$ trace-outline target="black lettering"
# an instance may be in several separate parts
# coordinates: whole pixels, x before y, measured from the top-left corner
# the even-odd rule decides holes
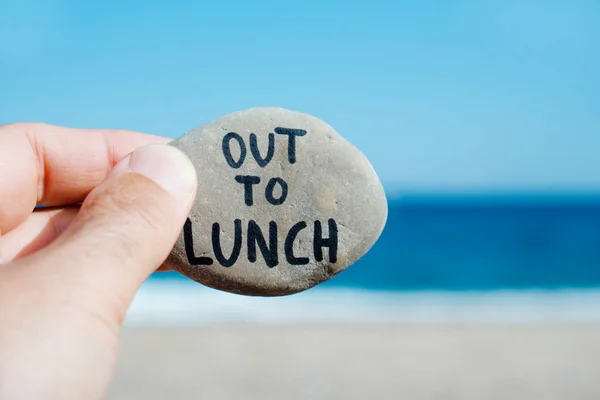
[[[234,132],[230,132],[224,136],[222,142],[222,150],[226,160],[230,167],[237,169],[241,167],[244,162],[246,155],[246,147],[242,137],[238,134]],[[230,147],[230,143],[231,139],[235,139],[238,143],[240,148],[240,157],[236,163],[233,158]]]
[[[212,227],[212,236],[213,250],[216,258],[219,263],[224,267],[230,267],[234,265],[238,258],[240,254],[242,243],[242,229],[241,220],[237,219],[234,222],[235,231],[234,236],[234,244],[233,249],[229,258],[225,258],[222,251],[220,241],[220,226],[218,223],[214,223]]]
[[[260,177],[256,176],[249,176],[239,175],[234,178],[239,183],[244,184],[244,195],[245,203],[248,207],[253,205],[253,185],[260,183]]]
[[[288,186],[286,182],[281,178],[271,178],[266,188],[265,193],[266,198],[269,203],[273,205],[280,205],[284,203],[287,197],[288,193]],[[275,184],[280,184],[282,192],[280,197],[277,200],[274,196],[274,190]]]
[[[288,233],[285,242],[284,249],[287,262],[292,265],[305,265],[309,263],[309,258],[303,257],[298,258],[294,256],[294,252],[293,247],[294,243],[299,232],[307,227],[306,222],[299,222],[293,226]]]
[[[257,261],[257,253],[256,249],[257,243],[268,267],[272,268],[278,265],[277,236],[277,226],[276,222],[272,221],[269,224],[269,243],[268,247],[259,225],[254,220],[250,220],[248,224],[247,240],[248,254],[248,260],[253,263]]]
[[[329,229],[329,238],[323,238],[322,226],[320,221],[315,221],[314,228],[314,240],[313,244],[314,248],[315,260],[319,262],[323,261],[323,253],[322,249],[325,247],[329,248],[329,263],[337,263],[338,237],[338,231],[337,224],[334,219],[329,219],[328,223]]]
[[[294,164],[296,161],[296,136],[303,136],[307,134],[307,130],[277,127],[274,129],[275,133],[282,135],[288,135],[288,159],[290,164]]]
[[[209,257],[196,257],[194,249],[193,238],[192,221],[188,218],[185,223],[183,231],[184,235],[184,244],[187,260],[190,265],[213,265],[213,259]]]
[[[258,165],[262,168],[269,164],[269,163],[273,157],[275,148],[275,141],[273,133],[269,133],[268,138],[268,148],[266,157],[264,159],[261,157],[257,142],[257,137],[254,133],[250,133],[250,149],[252,154]]]

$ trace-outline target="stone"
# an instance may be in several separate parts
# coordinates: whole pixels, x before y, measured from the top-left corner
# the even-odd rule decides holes
[[[198,172],[198,190],[196,200],[183,230],[166,262],[167,266],[209,287],[238,294],[257,296],[281,296],[303,291],[329,279],[350,266],[368,251],[382,232],[387,216],[387,203],[382,185],[366,157],[324,122],[312,116],[279,108],[253,108],[225,116],[191,131],[170,143],[189,157]]]

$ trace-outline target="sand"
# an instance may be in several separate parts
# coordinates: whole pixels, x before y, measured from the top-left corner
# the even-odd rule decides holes
[[[600,325],[522,326],[307,326],[223,326],[184,328],[154,328],[128,327],[124,329],[117,373],[107,399],[212,399],[279,399],[512,399],[600,399]]]

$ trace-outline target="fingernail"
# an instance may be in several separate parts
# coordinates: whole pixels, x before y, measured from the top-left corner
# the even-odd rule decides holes
[[[177,198],[189,198],[191,193],[195,191],[196,185],[196,172],[191,162],[184,153],[172,146],[160,144],[154,144],[145,146],[139,148],[119,162],[113,170],[113,173],[119,173],[127,171],[141,174],[150,179],[156,183],[173,196]]]

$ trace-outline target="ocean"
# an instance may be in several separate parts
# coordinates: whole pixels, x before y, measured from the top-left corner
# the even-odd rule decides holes
[[[280,299],[251,298],[218,292],[194,283],[174,272],[154,274],[141,291],[130,314],[132,321],[183,324],[187,322],[202,323],[207,321],[252,322],[274,322],[331,321],[356,323],[365,322],[441,322],[472,321],[511,322],[600,320],[600,196],[406,196],[390,200],[387,224],[379,240],[361,260],[329,281],[304,293]]]

